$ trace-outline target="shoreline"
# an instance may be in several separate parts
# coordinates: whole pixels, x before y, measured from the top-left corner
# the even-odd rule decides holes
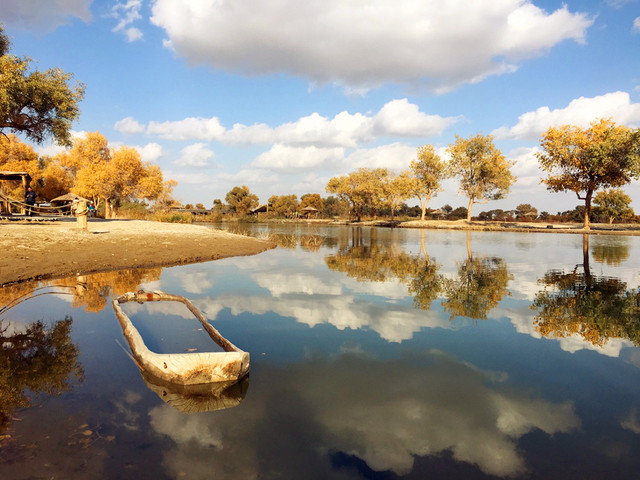
[[[254,255],[275,247],[273,242],[231,233],[213,228],[207,224],[190,224],[164,223],[145,220],[103,219],[89,219],[87,232],[79,230],[74,218],[49,220],[37,217],[33,219],[14,219],[0,222],[0,247],[3,253],[0,259],[0,287],[36,280],[56,279],[71,276],[121,270],[172,266],[205,262],[235,256]],[[355,222],[324,219],[298,219],[294,220],[270,220],[265,223],[300,223],[313,224],[474,231],[639,236],[640,224],[593,224],[590,230],[583,229],[581,224],[569,224],[435,220],[387,221],[378,220]]]
[[[197,263],[235,256],[254,255],[275,247],[272,242],[230,233],[200,225],[164,223],[141,220],[114,220],[92,219],[88,220],[88,231],[78,230],[75,219],[65,220],[29,222],[0,222],[0,287],[30,281],[63,278],[70,276],[120,270],[172,266]]]

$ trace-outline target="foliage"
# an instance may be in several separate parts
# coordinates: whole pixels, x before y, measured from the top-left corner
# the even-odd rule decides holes
[[[56,156],[51,161],[55,167],[73,179],[72,190],[77,194],[93,200],[98,208],[103,201],[105,206],[105,216],[109,219],[112,215],[112,206],[116,206],[123,202],[138,199],[162,199],[164,204],[170,203],[170,192],[176,184],[171,181],[165,183],[159,166],[143,162],[137,149],[125,146],[121,146],[115,149],[110,149],[106,138],[98,132],[88,132],[84,137],[76,138],[71,149]]]
[[[634,211],[630,206],[631,202],[631,198],[620,189],[609,189],[597,193],[594,199],[594,203],[597,207],[598,213],[607,217],[610,224],[616,219],[629,219],[634,217]]]
[[[26,172],[36,181],[32,186],[40,199],[41,195],[41,190],[37,182],[42,178],[38,155],[34,152],[32,147],[22,142],[13,134],[5,136],[0,134],[0,170],[18,172]],[[4,188],[4,193],[12,197],[20,200],[24,198],[25,190],[20,180],[3,182],[0,186]]]
[[[240,187],[236,186],[226,194],[225,201],[233,212],[240,216],[249,214],[248,213],[259,205],[258,197],[250,192],[249,187],[243,185]]]
[[[311,194],[305,194],[301,196],[300,201],[299,209],[301,210],[307,207],[312,207],[319,211],[317,212],[322,212],[324,208],[324,202],[321,196],[316,193]]]
[[[456,207],[458,208],[454,209],[447,214],[447,218],[450,219],[460,219],[469,218],[468,213],[468,209],[464,207]]]
[[[537,154],[540,165],[548,173],[548,177],[543,180],[548,190],[556,192],[565,191],[573,191],[577,197],[585,202],[585,208],[583,220],[584,228],[588,229],[590,224],[591,203],[594,193],[601,188],[618,187],[629,183],[631,179],[640,177],[640,129],[632,130],[623,126],[617,126],[611,119],[602,119],[592,123],[589,129],[584,129],[570,125],[549,128],[540,141],[543,151]]]
[[[341,199],[348,201],[351,207],[351,214],[359,220],[361,219],[364,213],[367,208],[375,211],[382,203],[385,197],[384,183],[389,175],[389,171],[384,168],[373,169],[367,168],[361,168],[356,171],[344,176],[331,178],[326,187],[326,192],[335,194]]]
[[[170,223],[184,223],[188,224],[193,223],[193,214],[186,212],[158,211],[157,211],[150,215],[149,219],[155,221]]]
[[[274,195],[268,199],[269,211],[277,216],[289,218],[292,218],[296,216],[298,209],[298,200],[296,194],[284,195],[280,196]]]
[[[415,180],[410,176],[409,172],[401,172],[398,176],[390,175],[387,176],[383,184],[383,195],[386,203],[390,208],[392,220],[394,217],[396,211],[404,201],[414,196],[415,188]]]
[[[480,134],[463,139],[456,135],[456,141],[446,149],[452,157],[449,163],[449,171],[451,175],[459,178],[460,184],[460,192],[466,195],[469,199],[467,220],[471,220],[471,212],[474,202],[480,202],[504,198],[516,179],[511,173],[510,169],[515,162],[509,162],[493,144],[493,137],[489,135],[485,136]]]
[[[343,215],[347,213],[349,209],[349,205],[347,201],[333,196],[329,196],[323,200],[323,204],[322,211],[323,215],[330,218],[334,217],[338,217]]]
[[[413,160],[410,165],[411,172],[415,181],[412,194],[420,200],[421,208],[421,220],[425,220],[425,216],[427,205],[430,199],[442,190],[441,182],[448,177],[446,165],[440,158],[435,151],[433,145],[425,145],[418,148],[417,153],[417,160]]]
[[[84,96],[85,85],[77,83],[71,87],[72,75],[55,68],[43,72],[39,71],[28,72],[31,61],[27,58],[21,59],[9,53],[10,43],[1,26],[0,29],[0,133],[5,134],[9,132],[22,134],[28,139],[41,144],[46,138],[53,137],[60,145],[71,145],[71,124],[78,119],[80,112],[78,104]]]
[[[516,219],[522,221],[531,221],[536,219],[538,215],[538,212],[536,208],[529,204],[521,204],[517,206],[515,211]]]

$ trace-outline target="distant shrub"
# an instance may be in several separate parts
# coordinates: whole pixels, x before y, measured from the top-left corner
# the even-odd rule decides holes
[[[184,223],[188,224],[193,223],[193,215],[190,213],[185,213],[165,211],[159,211],[154,213],[149,216],[150,220],[168,223]]]

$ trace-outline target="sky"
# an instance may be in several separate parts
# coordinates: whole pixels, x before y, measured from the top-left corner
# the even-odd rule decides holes
[[[318,193],[325,198],[328,179],[363,168],[385,167],[396,172],[409,168],[418,147],[431,143],[446,160],[446,149],[456,138],[489,133],[502,153],[515,163],[511,171],[518,179],[505,199],[474,206],[473,214],[496,208],[511,209],[524,202],[550,214],[583,204],[574,193],[547,192],[536,157],[541,137],[549,127],[568,124],[586,127],[599,118],[612,118],[617,124],[640,128],[640,0],[268,0],[2,0],[0,20],[11,40],[11,54],[31,58],[33,69],[61,68],[87,87],[80,118],[73,126],[74,135],[100,131],[114,147],[123,144],[138,148],[144,160],[160,165],[166,178],[178,181],[173,197],[184,203],[200,203],[209,208],[236,186],[246,185],[264,204],[271,195]],[[457,180],[448,180],[429,206],[467,206],[467,199],[459,194]],[[640,214],[640,181],[623,188]],[[60,150],[57,145],[37,145],[37,152],[48,155]]]

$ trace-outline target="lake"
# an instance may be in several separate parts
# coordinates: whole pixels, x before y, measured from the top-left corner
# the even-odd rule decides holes
[[[640,274],[640,237],[624,236],[471,232],[342,226],[248,224],[238,227],[244,233],[276,240],[278,248],[257,255],[177,267],[113,272],[5,287],[0,293],[3,345],[0,374],[0,478],[147,479],[271,478],[310,479],[478,479],[501,478],[544,479],[631,479],[640,476]],[[226,338],[251,355],[251,374],[240,383],[189,391],[144,377],[133,360],[110,302],[114,296],[143,288],[186,296]],[[161,353],[212,350],[212,343],[193,316],[180,304],[157,302],[127,305],[127,312],[151,350]]]

